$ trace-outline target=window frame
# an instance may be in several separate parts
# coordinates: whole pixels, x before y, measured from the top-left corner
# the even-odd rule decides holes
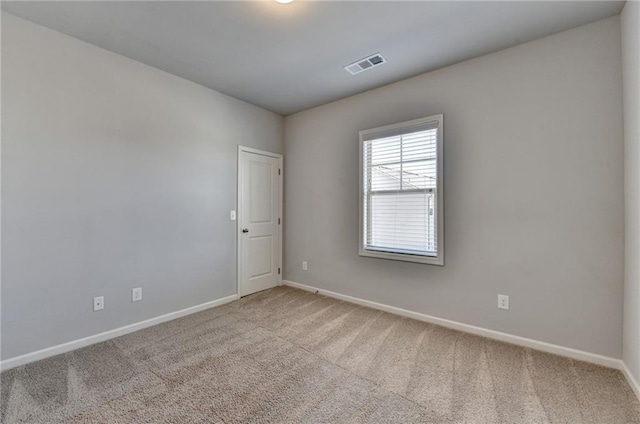
[[[444,160],[443,134],[444,120],[443,113],[422,118],[365,130],[359,132],[359,252],[359,256],[443,266],[444,266]],[[364,235],[366,234],[365,223],[370,220],[364,220],[364,196],[369,194],[364,191],[365,174],[366,172],[364,156],[364,143],[375,138],[381,138],[391,133],[396,135],[413,133],[416,127],[435,123],[437,121],[436,155],[436,187],[435,192],[436,206],[435,210],[436,228],[436,239],[437,247],[435,256],[429,256],[407,253],[394,252],[377,249],[367,248]]]

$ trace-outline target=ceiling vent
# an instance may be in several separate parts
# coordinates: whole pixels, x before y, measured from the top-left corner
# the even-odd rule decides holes
[[[384,58],[379,52],[368,57],[355,62],[344,67],[350,74],[354,75],[364,71],[375,67],[383,64],[387,62]]]

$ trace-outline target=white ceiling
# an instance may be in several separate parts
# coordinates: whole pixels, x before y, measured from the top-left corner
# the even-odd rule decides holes
[[[396,1],[326,2],[296,1],[290,4],[279,4],[274,1],[196,2],[175,1],[153,2],[140,1],[20,2],[2,1],[2,10],[32,21],[275,112],[286,115],[468,59],[502,49],[620,13],[624,2],[611,1],[525,2],[518,1],[498,2],[400,2]],[[350,75],[342,66],[377,52],[382,53],[388,63],[357,75]]]

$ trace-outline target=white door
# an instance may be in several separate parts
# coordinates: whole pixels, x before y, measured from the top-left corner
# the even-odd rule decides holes
[[[281,200],[281,156],[264,152],[262,153],[240,147],[239,152],[239,220],[238,224],[239,232],[239,295],[243,296],[276,286],[281,283],[280,266],[281,251],[280,222]]]

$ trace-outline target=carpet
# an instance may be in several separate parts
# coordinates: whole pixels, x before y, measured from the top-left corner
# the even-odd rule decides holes
[[[386,313],[288,287],[277,287],[224,305],[85,348],[3,372],[0,376],[1,423],[375,423],[564,423],[623,424],[640,423],[640,403],[619,371],[507,344]]]

